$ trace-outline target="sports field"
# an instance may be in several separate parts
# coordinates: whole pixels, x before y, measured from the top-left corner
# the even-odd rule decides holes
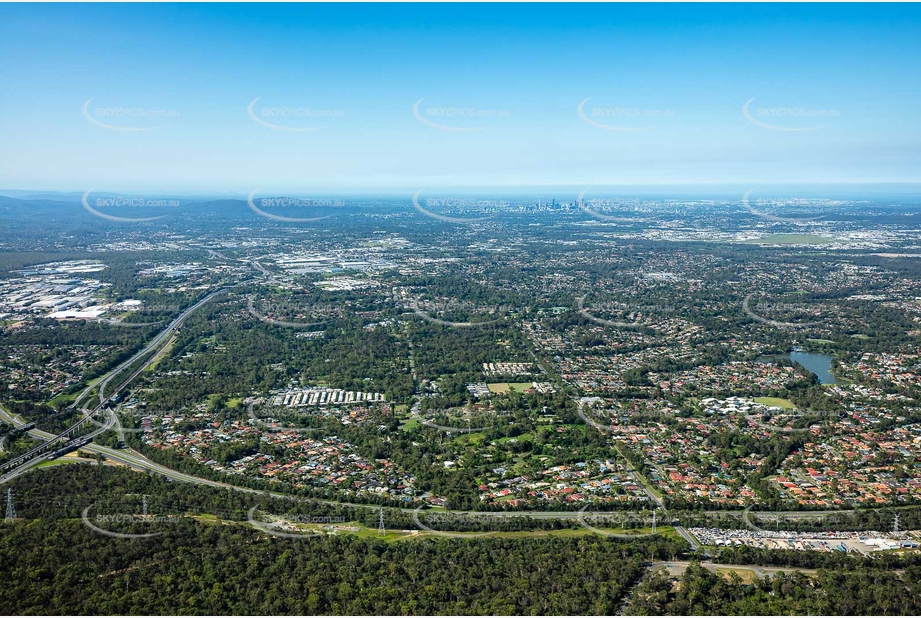
[[[797,406],[791,401],[787,399],[772,397],[760,397],[754,399],[755,402],[760,404],[787,409],[795,409]]]

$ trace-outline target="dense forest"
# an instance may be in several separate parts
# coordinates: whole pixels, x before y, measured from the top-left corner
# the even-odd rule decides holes
[[[918,615],[921,611],[921,567],[913,566],[900,573],[881,570],[820,571],[812,577],[801,572],[779,573],[743,586],[740,575],[733,572],[724,577],[698,564],[690,564],[676,586],[662,569],[643,581],[636,589],[625,613],[633,615]]]
[[[622,604],[627,592],[646,572],[647,560],[672,558],[680,546],[662,536],[628,541],[586,535],[568,538],[531,537],[464,539],[422,538],[392,542],[344,534],[295,539],[272,537],[234,519],[261,497],[164,481],[154,476],[90,465],[35,472],[12,483],[20,520],[0,523],[0,570],[7,575],[0,599],[5,614],[347,614],[613,614]],[[78,512],[86,506],[121,499],[138,501],[142,492],[151,492],[151,513],[181,499],[185,510],[212,509],[232,519],[175,518],[160,524],[158,537],[120,540],[99,534],[80,523]],[[342,513],[341,508],[312,504],[312,513]]]
[[[8,580],[0,590],[0,606],[9,614],[239,614],[536,614],[611,615],[621,610],[632,615],[752,615],[823,614],[828,615],[917,614],[921,606],[921,565],[916,555],[861,557],[848,555],[730,548],[713,558],[726,564],[793,567],[820,570],[806,573],[773,574],[747,583],[731,572],[716,573],[692,562],[677,583],[662,570],[650,572],[652,562],[684,558],[687,547],[682,541],[663,536],[626,540],[590,535],[555,537],[528,536],[456,539],[425,537],[394,540],[344,533],[292,539],[271,536],[246,524],[246,512],[254,506],[267,512],[330,517],[375,526],[375,510],[305,501],[270,499],[265,496],[168,481],[156,475],[89,463],[34,471],[11,482],[19,519],[0,523],[0,568]],[[123,539],[98,534],[79,520],[87,506],[108,513],[140,513],[143,495],[151,515],[168,516],[155,523],[114,523],[106,527],[127,532],[158,532],[155,537]],[[412,527],[410,515],[387,509],[388,528]],[[507,522],[505,530],[525,529]]]
[[[161,536],[144,539],[113,539],[93,532],[79,522],[41,520],[0,525],[0,568],[8,577],[0,592],[0,604],[6,614],[328,614],[351,615],[378,614],[614,614],[631,585],[645,573],[646,543],[587,537],[568,539],[427,539],[393,543],[342,536],[327,536],[298,540],[274,538],[241,525],[223,526],[185,520]]]

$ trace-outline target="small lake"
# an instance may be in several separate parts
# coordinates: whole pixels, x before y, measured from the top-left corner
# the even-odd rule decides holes
[[[796,350],[788,354],[780,355],[763,356],[756,359],[759,362],[774,362],[779,359],[788,359],[801,365],[809,371],[815,374],[821,384],[836,384],[836,379],[830,370],[833,359],[831,355],[811,353]]]

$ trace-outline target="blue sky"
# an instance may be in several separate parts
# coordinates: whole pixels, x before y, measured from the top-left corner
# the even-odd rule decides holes
[[[916,5],[521,5],[134,5],[4,5],[0,9],[0,187],[10,189],[265,192],[397,190],[442,187],[597,185],[918,182],[921,168],[921,36],[921,8]]]

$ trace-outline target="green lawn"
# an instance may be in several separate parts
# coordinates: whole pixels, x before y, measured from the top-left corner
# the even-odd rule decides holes
[[[60,403],[69,403],[75,399],[76,399],[78,393],[60,393],[48,402],[47,405],[53,406],[53,407]]]
[[[404,421],[402,428],[403,430],[410,431],[414,429],[420,425],[420,423],[417,418],[412,418]]]
[[[160,363],[171,351],[174,346],[176,339],[175,335],[168,340],[166,344],[157,351],[154,356],[153,361],[150,365],[145,368],[146,373],[154,373]]]
[[[533,384],[530,382],[525,383],[509,383],[510,388],[518,392],[525,392],[525,391],[533,388]]]
[[[477,444],[483,442],[486,436],[483,432],[474,432],[472,433],[458,434],[453,440],[460,443],[473,443]]]
[[[786,409],[794,409],[797,407],[791,400],[775,397],[760,397],[754,399],[755,402],[761,404],[774,407],[780,407]]]
[[[382,536],[376,526],[368,527],[358,521],[331,524],[307,523],[294,526],[308,538],[313,533],[332,534],[334,531],[330,527],[338,528],[334,534],[349,535],[364,539],[374,539],[390,543],[414,539],[439,537],[438,534],[412,527],[405,530],[388,528]],[[444,530],[455,534],[477,538],[568,537],[574,537],[597,534],[593,531],[582,527],[552,530],[532,530],[501,532],[497,531],[484,536],[482,532],[459,532]],[[215,515],[206,513],[187,514],[186,517],[208,524],[239,525],[250,525],[245,522],[225,519]],[[650,528],[620,529],[597,527],[600,531],[631,535],[642,535],[652,533]],[[659,526],[656,531],[657,535],[677,540],[681,538],[672,526]],[[444,510],[439,508],[430,508],[428,512]],[[289,534],[299,534],[293,530],[284,530]]]
[[[525,392],[525,391],[533,388],[531,381],[526,383],[491,383],[487,384],[490,391],[494,393],[501,394],[507,393],[512,390],[519,392]]]
[[[52,460],[44,461],[34,466],[36,469],[41,468],[53,467],[56,466],[80,463],[81,459],[69,458],[60,458]],[[82,459],[82,461],[87,461],[86,459]]]

